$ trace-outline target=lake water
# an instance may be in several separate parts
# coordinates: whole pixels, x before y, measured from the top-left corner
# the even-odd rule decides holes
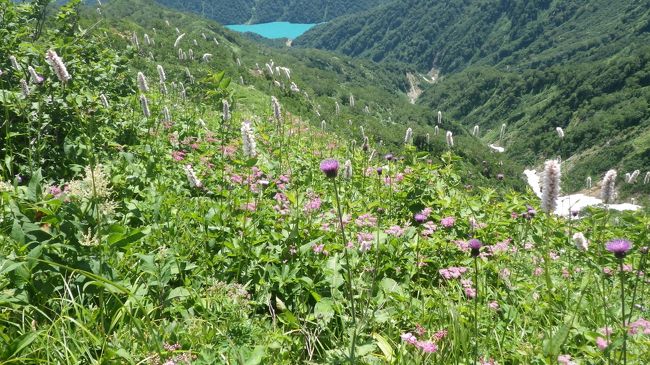
[[[275,39],[282,38],[295,39],[317,24],[304,24],[284,22],[273,22],[271,23],[253,24],[231,25],[226,25],[226,28],[239,32],[250,32],[258,34],[266,38]]]

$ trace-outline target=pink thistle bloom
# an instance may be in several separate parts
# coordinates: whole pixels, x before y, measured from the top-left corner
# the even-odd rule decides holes
[[[623,267],[623,271],[626,272],[631,272],[633,271],[633,267],[632,266],[628,264],[624,264]]]
[[[524,244],[524,249],[528,250],[532,250],[534,248],[534,244],[529,242]]]
[[[540,267],[536,267],[533,273],[534,276],[539,276],[543,274],[544,270]]]
[[[230,178],[231,182],[235,184],[243,184],[243,177],[239,175],[235,174],[234,174],[230,176]]]
[[[600,350],[604,350],[608,347],[609,343],[607,340],[601,337],[597,337],[596,340],[596,344]]]
[[[324,251],[324,244],[314,244],[312,247],[313,252],[318,254],[319,253],[323,253]]]
[[[613,271],[612,269],[608,267],[604,267],[603,269],[603,273],[610,276],[613,275]]]
[[[446,217],[441,220],[441,225],[446,228],[449,228],[454,226],[455,222],[456,221],[454,217]]]
[[[489,308],[496,311],[499,310],[500,307],[497,301],[493,301],[488,304],[488,306]]]

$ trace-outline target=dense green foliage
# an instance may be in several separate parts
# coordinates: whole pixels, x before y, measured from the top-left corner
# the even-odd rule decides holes
[[[319,23],[328,21],[339,16],[366,10],[380,3],[376,0],[357,0],[353,1],[343,0],[214,0],[210,1],[200,0],[155,0],[162,4],[180,10],[196,13],[224,24],[264,23],[278,21],[286,21],[296,23]]]
[[[650,164],[650,68],[647,46],[650,42],[650,6],[647,2],[629,1],[590,1],[586,2],[542,1],[427,2],[414,0],[394,2],[369,12],[340,19],[315,28],[294,43],[341,51],[346,54],[368,57],[376,61],[397,60],[408,62],[425,71],[433,67],[442,71],[442,78],[420,98],[420,103],[444,110],[468,128],[477,125],[489,133],[482,138],[489,143],[503,143],[509,157],[530,166],[559,153],[565,159],[571,158],[566,166],[569,179],[565,189],[573,191],[585,187],[584,182],[588,175],[597,180],[611,167],[631,173],[637,169],[645,172]],[[624,195],[649,193],[649,187],[638,185],[624,188]],[[508,124],[505,141],[497,141],[502,123]],[[555,132],[556,127],[565,128],[566,138],[560,142]]]
[[[503,68],[541,68],[568,62],[580,62],[607,57],[635,44],[647,44],[650,24],[650,6],[645,2],[630,0],[612,2],[604,0],[592,1],[511,0],[465,1],[460,0],[433,2],[422,0],[395,1],[359,14],[353,14],[316,27],[296,40],[294,44],[339,51],[347,55],[368,57],[376,61],[388,60],[404,62],[415,65],[421,70],[439,69],[445,74],[461,70],[471,64],[499,65]]]
[[[281,51],[260,46],[209,21],[163,9],[142,0],[113,0],[101,7],[101,15],[72,1],[44,21],[44,1],[22,5],[0,0],[0,162],[0,362],[18,364],[330,364],[334,363],[379,364],[452,363],[548,364],[569,356],[587,363],[621,362],[641,363],[650,356],[650,329],[646,309],[650,289],[645,275],[650,229],[648,214],[616,214],[597,209],[581,212],[581,220],[566,220],[534,210],[537,198],[512,190],[508,180],[498,182],[493,175],[508,170],[459,124],[444,114],[442,128],[454,130],[457,142],[451,148],[431,132],[432,113],[426,107],[410,105],[389,70],[404,72],[401,64],[375,65],[316,51]],[[327,178],[318,168],[324,157],[350,161],[351,177],[341,167],[336,178]],[[603,245],[618,236],[635,243],[626,257],[617,260]],[[290,66],[292,76],[264,70],[271,57],[279,67]],[[57,52],[70,77],[66,79],[54,59],[44,59],[49,49]],[[589,247],[577,247],[570,237],[579,230],[590,240]],[[413,125],[415,146],[402,143],[404,125]],[[478,257],[467,248],[470,237],[485,242]],[[370,139],[370,150],[361,148],[360,126]],[[137,72],[148,78],[148,88],[138,86]],[[271,97],[277,97],[281,110],[276,114]],[[293,81],[302,91],[290,90]],[[356,95],[354,107],[347,97]]]

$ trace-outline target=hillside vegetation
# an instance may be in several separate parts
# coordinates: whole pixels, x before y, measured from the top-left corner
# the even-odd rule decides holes
[[[542,211],[535,195],[516,190],[515,166],[488,151],[484,144],[443,112],[438,135],[432,127],[436,113],[421,105],[410,105],[395,74],[410,70],[402,64],[375,65],[319,51],[279,50],[258,45],[207,20],[170,10],[144,0],[113,0],[96,9],[81,7],[79,0],[45,12],[46,1],[26,4],[0,0],[0,363],[29,364],[447,364],[641,363],[650,356],[647,265],[650,222],[647,213],[617,213],[598,208],[579,212],[579,219],[567,220]],[[550,212],[560,183],[559,164],[551,162],[542,207]],[[622,180],[610,179],[604,189],[611,200]]]
[[[159,3],[179,10],[192,12],[217,21],[223,24],[241,24],[248,23],[253,24],[280,21],[286,21],[296,23],[318,23],[325,22],[345,14],[349,14],[369,9],[382,2],[375,0],[357,0],[353,1],[341,0],[214,0],[210,1],[200,0],[155,0]]]
[[[650,164],[650,65],[647,60],[650,41],[650,4],[637,1],[528,1],[434,2],[412,0],[394,2],[362,14],[352,15],[315,28],[297,40],[293,44],[336,50],[349,55],[366,57],[376,61],[402,61],[416,66],[423,73],[433,68],[441,73],[437,83],[429,87],[427,81],[420,84],[427,89],[418,102],[431,107],[443,105],[453,119],[458,120],[468,128],[478,124],[485,133],[482,138],[487,142],[504,144],[507,156],[532,167],[559,152],[564,159],[572,158],[566,166],[569,179],[565,189],[573,191],[584,187],[587,176],[601,176],[611,167],[630,173],[638,169],[645,172]],[[646,185],[627,186],[624,193],[642,196],[650,191]],[[561,141],[556,138],[556,127],[563,127],[567,138]],[[509,132],[502,141],[498,137],[504,123]]]

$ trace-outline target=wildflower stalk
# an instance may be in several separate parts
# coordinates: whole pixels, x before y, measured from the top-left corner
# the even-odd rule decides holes
[[[473,355],[474,361],[478,360],[478,301],[479,297],[478,272],[478,255],[473,257],[474,265],[474,284],[476,287],[476,294],[474,298],[474,340]]]
[[[627,338],[627,333],[625,313],[625,275],[623,269],[623,258],[619,258],[619,271],[621,290],[621,314],[623,337],[623,347],[622,351],[623,365],[627,364],[626,344]]]
[[[632,294],[631,306],[628,314],[628,318],[627,322],[629,323],[632,317],[632,313],[634,309],[634,304],[636,300],[638,285],[640,280],[643,275],[641,273],[645,272],[645,268],[647,256],[647,252],[641,257],[638,269],[634,272],[636,277],[634,283]]]
[[[336,179],[333,180],[339,223],[343,241],[344,251],[344,257],[346,264],[348,300],[350,301],[352,314],[352,327],[353,325],[352,343],[350,353],[350,363],[355,364],[356,329],[356,315],[354,297],[352,290],[352,281],[351,268],[348,250],[346,246],[347,239],[346,239],[340,200],[339,195],[339,188]]]

